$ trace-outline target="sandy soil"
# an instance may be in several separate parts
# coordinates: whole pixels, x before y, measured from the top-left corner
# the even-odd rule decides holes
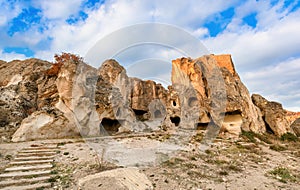
[[[69,190],[78,188],[78,181],[86,176],[104,171],[122,167],[137,167],[152,183],[152,189],[271,189],[300,189],[300,142],[295,142],[283,141],[271,136],[258,136],[251,134],[246,134],[235,140],[216,139],[214,143],[205,151],[200,150],[202,135],[201,130],[198,133],[191,136],[179,136],[167,134],[154,134],[129,136],[86,139],[66,139],[35,141],[20,143],[14,143],[0,144],[0,169],[3,170],[14,157],[18,151],[33,144],[53,144],[59,147],[60,149],[55,158],[54,176],[51,189],[65,189]],[[102,189],[107,186],[98,187]]]

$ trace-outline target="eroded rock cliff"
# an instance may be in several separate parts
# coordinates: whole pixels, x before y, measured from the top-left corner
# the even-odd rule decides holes
[[[86,136],[95,136],[126,132],[136,132],[175,129],[179,127],[185,129],[210,128],[210,135],[214,136],[220,132],[224,136],[237,137],[242,130],[263,133],[270,129],[279,136],[287,132],[293,132],[288,121],[283,119],[286,113],[279,104],[273,104],[256,95],[251,98],[247,89],[240,79],[235,69],[230,55],[207,55],[196,59],[186,58],[180,58],[172,61],[172,85],[165,89],[162,85],[150,80],[145,81],[135,78],[128,77],[124,68],[116,60],[107,60],[97,69],[85,64],[82,59],[71,54],[64,54],[57,56],[55,64],[37,59],[31,59],[22,61],[0,62],[0,128],[2,140],[23,141],[37,139],[70,137],[79,135]]]
[[[266,126],[269,131],[269,132],[273,133],[278,136],[280,136],[288,132],[293,132],[293,131],[290,126],[290,122],[287,120],[286,115],[286,111],[285,111],[280,103],[276,102],[269,101],[260,95],[256,94],[252,94],[252,99],[255,105],[261,110],[263,118],[266,124]]]

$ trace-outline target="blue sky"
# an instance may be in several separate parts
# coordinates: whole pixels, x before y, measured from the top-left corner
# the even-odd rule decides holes
[[[52,61],[54,53],[71,52],[84,56],[91,47],[100,39],[114,31],[123,27],[146,22],[163,23],[174,25],[187,31],[200,40],[210,52],[215,54],[228,53],[232,54],[235,65],[243,81],[252,93],[259,93],[271,100],[282,102],[285,108],[300,111],[300,82],[299,78],[300,64],[300,0],[293,0],[232,0],[228,1],[216,0],[161,1],[157,0],[109,0],[105,1],[91,0],[53,0],[49,1],[43,0],[28,0],[24,1],[12,0],[0,0],[0,59],[8,61],[15,59],[25,59],[31,57],[35,57]],[[167,59],[175,58],[179,54],[168,52],[166,57],[166,51],[155,52],[159,55]],[[148,53],[152,53],[152,48]]]

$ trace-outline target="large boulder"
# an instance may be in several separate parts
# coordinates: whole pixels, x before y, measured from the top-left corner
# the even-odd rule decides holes
[[[23,119],[27,117],[37,110],[39,109],[39,102],[45,102],[49,103],[53,100],[47,99],[41,100],[39,96],[39,86],[43,81],[44,75],[44,71],[51,67],[51,63],[44,61],[36,59],[30,59],[22,61],[16,60],[9,62],[1,62],[0,67],[0,111],[2,116],[0,123],[1,128],[0,131],[2,139],[10,139],[11,135],[15,132],[20,125]]]
[[[297,119],[292,123],[291,128],[298,137],[300,137],[300,118]]]
[[[252,96],[252,100],[255,105],[261,110],[263,118],[266,124],[267,128],[268,131],[269,129],[271,133],[272,131],[276,136],[280,136],[288,132],[292,132],[289,121],[286,118],[286,111],[285,111],[280,103],[274,102],[269,101],[260,95],[258,94],[253,94]]]
[[[20,126],[17,131],[13,134],[12,139],[13,142],[27,141],[32,140],[42,139],[46,139],[61,138],[78,136],[80,134],[73,125],[69,123],[69,121],[65,118],[63,113],[58,110],[53,109],[50,113],[43,111],[39,111],[35,112],[31,115],[23,120]]]
[[[196,122],[201,125],[208,123],[207,118],[210,117],[214,123],[221,127],[223,131],[231,133],[236,136],[241,132],[241,129],[258,133],[263,133],[265,130],[265,126],[259,109],[252,103],[250,95],[247,89],[241,81],[237,73],[236,72],[230,55],[222,55],[218,56],[214,55],[207,55],[197,59],[183,58],[172,61],[172,82],[174,87],[179,86],[176,91],[179,95],[181,110],[181,115],[180,117],[186,120]],[[191,128],[193,124],[194,123],[190,123]],[[189,118],[184,117],[189,116]]]
[[[94,174],[93,175],[89,175],[79,180],[78,185],[80,190],[91,190],[95,189],[112,190],[140,190],[153,189],[152,182],[147,178],[148,177],[136,168],[131,167],[129,168],[119,168]]]
[[[74,77],[76,72],[76,65],[73,59],[65,62],[57,68],[57,64],[53,64],[35,59],[24,60],[22,64],[26,64],[26,69],[21,73],[23,79],[18,86],[23,95],[22,97],[27,100],[27,106],[25,109],[28,113],[22,120],[21,126],[17,130],[13,136],[12,140],[16,142],[37,139],[70,137],[80,135],[74,117],[74,112],[71,103]],[[44,118],[46,123],[42,122]]]

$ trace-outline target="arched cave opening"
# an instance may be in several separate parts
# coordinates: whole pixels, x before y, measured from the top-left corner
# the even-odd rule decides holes
[[[198,99],[195,97],[191,97],[190,99],[189,97],[188,104],[191,108],[192,107],[199,105]]]
[[[118,108],[116,113],[116,117],[119,117],[121,114],[121,112],[120,108]]]
[[[134,113],[135,113],[136,117],[137,120],[141,121],[148,120],[144,117],[144,113],[145,114],[149,112],[142,110],[133,109]]]
[[[231,112],[227,112],[226,111],[225,116],[228,115],[241,115],[242,112],[240,110],[236,110]]]
[[[209,124],[210,123],[197,123],[197,130],[206,130]]]
[[[266,132],[269,134],[276,134],[274,132],[266,121],[265,118],[265,116],[262,117],[266,127]]]
[[[173,99],[172,104],[175,108],[177,105],[176,101],[174,100]]]
[[[103,118],[101,122],[100,127],[100,131],[104,130],[102,129],[101,128],[102,127],[106,130],[104,131],[111,135],[112,134],[117,133],[119,129],[120,126],[121,128],[121,123],[117,120],[107,118]]]
[[[174,117],[170,117],[171,122],[175,124],[175,126],[179,126],[180,122],[180,117],[176,116]]]
[[[157,118],[161,118],[163,116],[160,110],[156,110],[154,113],[154,117]]]

